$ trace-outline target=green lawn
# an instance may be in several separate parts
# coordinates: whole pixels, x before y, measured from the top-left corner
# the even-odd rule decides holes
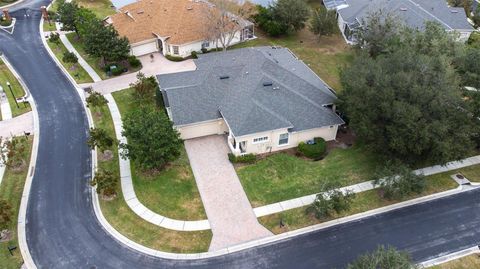
[[[207,251],[211,240],[212,235],[210,230],[195,232],[180,232],[162,228],[145,221],[136,215],[128,206],[124,200],[119,182],[117,190],[117,196],[111,201],[100,200],[101,209],[108,222],[117,230],[125,236],[138,243],[151,248],[163,251],[181,253],[191,253]],[[99,108],[91,108],[92,113],[96,127],[104,128],[113,138],[115,135],[112,120],[107,106]],[[112,149],[114,158],[108,161],[103,161],[99,158],[98,167],[112,171],[119,179],[118,153],[117,147],[113,145]]]
[[[0,7],[1,9],[3,5],[4,6],[10,4],[11,4],[18,1],[19,0],[0,0]]]
[[[57,58],[75,80],[78,84],[93,82],[92,78],[91,78],[85,70],[77,63],[74,64],[70,63],[66,63],[62,60],[63,56],[64,53],[68,51],[64,45],[60,42],[56,44],[47,40],[47,43],[49,47],[50,47]]]
[[[99,19],[103,19],[110,15],[115,14],[116,12],[110,0],[74,0],[80,7],[84,7],[89,9],[93,11]]]
[[[455,188],[458,186],[450,177],[450,173],[446,173],[427,177],[427,188],[421,195],[414,195],[398,201],[391,201],[380,198],[377,190],[372,190],[363,192],[357,194],[352,203],[351,209],[345,212],[338,214],[326,219],[317,220],[313,215],[306,214],[307,206],[289,210],[283,212],[262,217],[259,218],[259,222],[275,234],[277,234],[298,229],[320,223],[347,216],[371,210],[422,196],[444,191]],[[280,220],[283,220],[285,227],[279,228]]]
[[[357,144],[352,147],[347,149],[342,149],[338,148],[329,153],[325,159],[316,162],[297,157],[286,153],[280,153],[274,154],[251,165],[240,167],[236,169],[244,189],[253,207],[255,207],[312,194],[317,193],[320,188],[320,184],[326,180],[339,180],[345,186],[373,179],[372,178],[377,166],[381,165],[381,160],[377,159],[375,155],[369,152],[363,147]]]
[[[6,93],[8,98],[9,103],[12,111],[13,117],[20,115],[29,111],[31,111],[30,105],[28,103],[22,104],[24,103],[19,103],[17,108],[14,97],[11,93],[9,88],[6,83],[7,81],[11,83],[12,90],[16,98],[24,96],[25,92],[23,88],[8,68],[6,64],[0,59],[0,85]]]
[[[469,269],[480,268],[480,254],[471,254],[471,255],[458,259],[450,261],[446,263],[431,267],[431,269]]]
[[[90,55],[85,52],[85,47],[82,41],[78,37],[75,33],[70,33],[66,35],[68,39],[72,44],[77,51],[84,59],[95,71],[101,78],[102,79],[107,79],[108,77],[105,71],[100,67],[99,63],[100,59],[96,57]]]
[[[44,20],[43,25],[43,30],[44,32],[55,31],[57,30],[55,24],[55,22],[53,20],[49,23],[48,21]]]
[[[473,182],[477,182],[480,183],[480,165],[473,165],[475,166],[471,166],[460,169],[450,173],[453,174],[457,172],[461,173],[469,180]]]
[[[28,142],[29,144],[28,151],[23,153],[23,158],[27,164],[18,171],[14,171],[11,169],[7,169],[0,187],[0,199],[6,199],[12,207],[12,212],[11,221],[8,229],[13,232],[13,240],[0,243],[0,254],[1,268],[8,269],[18,269],[23,262],[22,257],[18,248],[14,252],[14,256],[10,256],[7,246],[18,246],[17,223],[19,207],[20,207],[21,198],[28,170],[33,139],[33,137],[29,137]]]
[[[152,210],[162,215],[172,218],[187,220],[199,220],[206,219],[206,217],[193,174],[191,170],[188,158],[184,149],[182,149],[182,154],[179,159],[173,162],[164,170],[155,175],[147,175],[135,168],[135,164],[131,161],[132,174],[134,186],[137,196],[143,204]],[[132,89],[112,93],[119,107],[120,112],[124,115],[135,107],[134,101],[132,97]]]

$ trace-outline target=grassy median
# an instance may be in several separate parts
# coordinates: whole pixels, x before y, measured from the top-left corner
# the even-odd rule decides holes
[[[22,158],[25,162],[25,164],[15,169],[7,168],[2,182],[0,186],[0,199],[6,200],[12,208],[11,213],[11,220],[8,226],[8,230],[12,232],[12,240],[5,242],[0,242],[0,267],[6,269],[19,269],[23,261],[18,245],[17,222],[19,209],[24,186],[28,171],[30,159],[33,137],[31,136],[24,140],[27,150],[21,153]],[[8,246],[15,246],[18,248],[12,252],[13,256],[8,252]],[[23,138],[14,138],[18,140]]]
[[[7,96],[12,112],[13,118],[27,112],[31,111],[31,107],[30,107],[29,103],[18,103],[18,107],[15,101],[15,99],[6,83],[7,81],[11,84],[11,89],[16,98],[25,96],[25,92],[23,88],[13,74],[8,68],[6,64],[0,59],[0,85],[3,89]],[[0,118],[1,120],[1,113]]]
[[[454,260],[435,266],[431,267],[431,269],[469,269],[480,268],[480,254],[476,253],[478,254],[472,254],[468,256],[458,259]]]
[[[83,68],[79,63],[67,63],[62,60],[64,53],[68,52],[67,48],[60,41],[57,43],[52,42],[48,40],[47,39],[47,43],[55,55],[56,57],[69,73],[75,80],[78,84],[93,82],[92,78],[89,75]]]
[[[333,217],[322,219],[318,219],[311,215],[306,213],[308,206],[298,208],[258,218],[259,222],[275,234],[278,234],[329,221],[335,219],[348,216],[382,207],[423,196],[456,188],[458,186],[454,180],[450,178],[451,172],[430,176],[426,178],[426,189],[420,194],[411,195],[401,200],[387,200],[380,197],[377,190],[373,190],[362,192],[357,194],[351,204],[350,210],[331,216]],[[284,227],[280,227],[280,221],[283,220]]]
[[[207,251],[211,240],[212,235],[210,230],[194,232],[180,232],[162,228],[145,221],[138,216],[129,208],[124,199],[121,188],[119,183],[117,190],[117,195],[112,201],[100,200],[101,209],[108,222],[117,230],[125,236],[138,243],[151,248],[163,251],[179,253],[191,253]],[[111,137],[115,137],[115,133],[112,120],[107,105],[99,108],[91,108],[92,113],[96,127],[105,129]],[[103,160],[100,151],[98,167],[112,171],[119,179],[118,151],[116,145],[111,148],[114,157],[110,160]],[[156,195],[162,195],[157,193]],[[173,216],[165,215],[169,217]]]

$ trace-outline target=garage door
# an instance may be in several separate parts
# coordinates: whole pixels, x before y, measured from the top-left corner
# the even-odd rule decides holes
[[[140,45],[135,45],[137,46],[132,47],[132,54],[136,56],[139,56],[147,54],[158,51],[157,46],[157,42],[154,41],[152,42]]]
[[[181,138],[185,140],[200,137],[219,134],[222,134],[228,130],[227,126],[224,124],[223,120],[220,120],[191,126],[185,126],[178,129],[180,133]]]

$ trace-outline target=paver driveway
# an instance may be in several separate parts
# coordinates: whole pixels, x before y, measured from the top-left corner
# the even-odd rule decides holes
[[[227,155],[229,151],[226,140],[223,136],[209,136],[185,141],[186,149],[205,209],[212,229],[213,235],[210,250],[216,250],[241,243],[273,235],[266,228],[259,224],[248,199],[242,187],[238,177],[232,165],[229,161]]]

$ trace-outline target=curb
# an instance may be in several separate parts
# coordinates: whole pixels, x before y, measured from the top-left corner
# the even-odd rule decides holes
[[[16,18],[12,18],[12,22],[11,25],[7,26],[0,26],[0,29],[10,34],[13,34],[15,27],[16,22]]]
[[[0,6],[0,9],[3,9],[11,7],[19,4],[23,2],[24,2],[24,0],[21,0],[17,1],[13,3],[2,6]]]
[[[195,231],[210,230],[211,228],[208,220],[189,221],[172,219],[154,212],[144,205],[139,200],[135,192],[131,175],[130,160],[122,158],[122,157],[118,151],[119,158],[119,167],[123,197],[129,208],[142,219],[154,225],[168,229],[178,231]],[[106,94],[105,97],[108,101],[107,103],[112,119],[115,131],[116,139],[126,144],[127,140],[121,133],[122,131],[122,125],[121,116],[115,100],[111,94]]]
[[[433,266],[445,263],[454,260],[462,258],[476,253],[480,254],[480,246],[476,246],[469,248],[452,253],[444,255],[438,257],[418,264],[420,266],[423,268],[433,267]]]
[[[29,269],[35,269],[37,268],[29,251],[26,236],[26,215],[31,187],[35,171],[40,132],[39,131],[39,123],[38,114],[35,101],[31,95],[25,83],[13,67],[12,67],[4,55],[2,59],[15,77],[16,77],[28,96],[28,100],[32,109],[33,115],[33,124],[34,124],[32,152],[31,154],[30,163],[23,191],[18,216],[18,225],[17,229],[18,237],[18,242],[21,254],[24,262],[24,266]]]

